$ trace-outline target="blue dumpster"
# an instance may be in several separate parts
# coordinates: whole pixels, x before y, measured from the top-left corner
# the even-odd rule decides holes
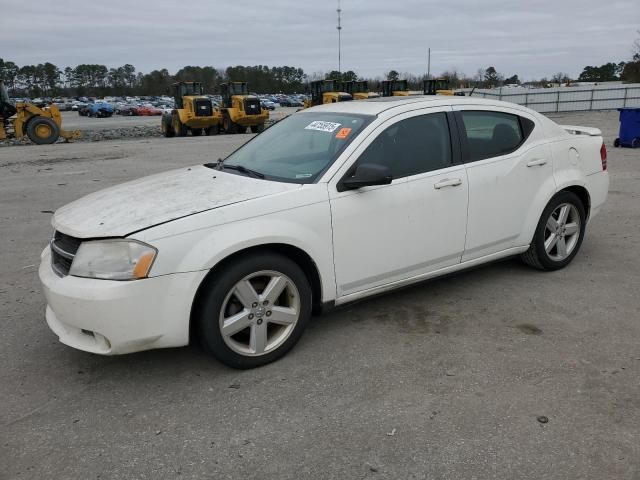
[[[619,136],[614,142],[614,146],[618,147],[622,146],[627,147],[636,148],[640,147],[640,108],[623,108],[618,109],[620,113],[619,118],[620,123]]]

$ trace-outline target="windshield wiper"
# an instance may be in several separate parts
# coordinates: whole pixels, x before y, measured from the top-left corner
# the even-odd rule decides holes
[[[241,165],[228,164],[220,162],[217,167],[219,170],[228,169],[237,171],[243,173],[247,175],[251,175],[257,178],[264,179],[265,175],[261,173],[251,169],[245,167]]]

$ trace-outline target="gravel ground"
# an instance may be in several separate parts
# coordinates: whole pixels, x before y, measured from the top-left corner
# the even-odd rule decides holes
[[[50,211],[89,192],[143,175],[218,158],[244,142],[250,135],[226,135],[215,137],[134,140],[4,149],[0,152],[0,229],[3,241],[0,269],[0,311],[4,326],[0,349],[0,479],[233,479],[237,478],[410,479],[640,479],[640,286],[640,159],[636,150],[609,148],[611,188],[608,204],[591,223],[581,251],[569,268],[551,274],[534,271],[511,259],[351,305],[314,320],[298,345],[282,361],[256,370],[240,372],[227,369],[192,347],[113,357],[94,356],[62,346],[44,323],[44,303],[36,273],[40,252],[50,236]],[[617,130],[617,112],[553,116],[558,123],[598,126],[610,146]]]

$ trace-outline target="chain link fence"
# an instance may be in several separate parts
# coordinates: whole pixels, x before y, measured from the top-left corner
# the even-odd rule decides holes
[[[549,88],[541,89],[510,88],[506,87],[495,89],[474,89],[472,96],[505,101],[523,105],[542,113],[602,110],[609,110],[627,107],[640,107],[640,84],[618,84],[614,85],[603,85]],[[469,95],[471,89],[466,89],[464,94]]]

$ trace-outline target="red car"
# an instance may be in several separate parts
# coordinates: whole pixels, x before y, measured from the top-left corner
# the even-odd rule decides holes
[[[142,116],[147,116],[162,115],[162,110],[158,108],[150,106],[140,106],[132,109],[132,113],[135,115]]]

